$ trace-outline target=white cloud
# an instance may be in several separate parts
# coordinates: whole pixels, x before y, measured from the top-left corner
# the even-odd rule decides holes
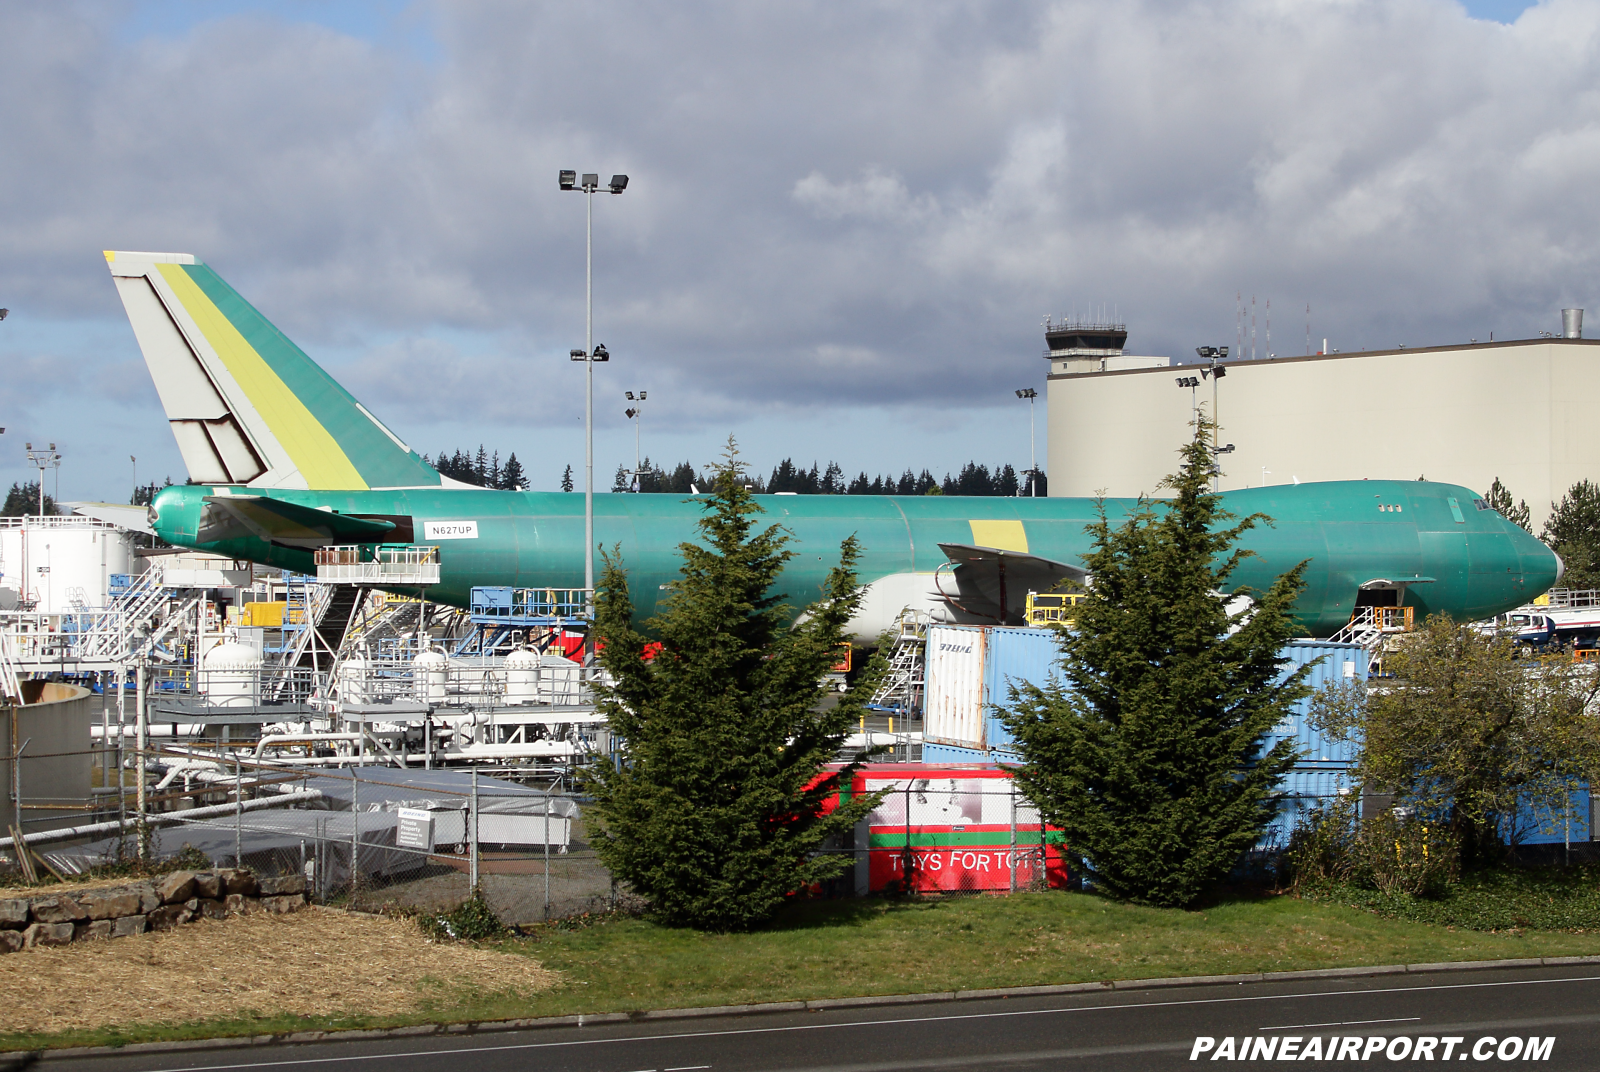
[[[432,6],[433,51],[295,21],[310,8],[221,17],[145,39],[118,37],[115,7],[16,4],[1,39],[0,292],[19,317],[121,317],[97,251],[114,246],[196,252],[314,354],[323,354],[395,419],[440,428],[477,408],[510,422],[528,397],[571,409],[576,383],[559,356],[583,339],[583,203],[555,187],[558,168],[630,173],[628,193],[594,199],[596,332],[618,358],[608,375],[651,380],[663,401],[655,427],[716,442],[736,419],[805,422],[867,401],[902,408],[900,426],[930,429],[916,451],[986,457],[984,443],[948,444],[920,413],[998,406],[1041,372],[1038,316],[1115,303],[1139,352],[1176,354],[1232,336],[1234,294],[1270,296],[1281,310],[1313,305],[1313,333],[1350,347],[1525,334],[1553,326],[1562,305],[1600,305],[1591,281],[1600,277],[1600,7],[1582,0],[1548,0],[1508,25],[1472,19],[1450,0],[1296,0],[866,4],[547,4],[464,0]],[[847,468],[873,467],[899,433],[842,441]],[[94,364],[133,360],[131,334],[119,328],[120,350],[82,359],[72,374],[92,383]]]

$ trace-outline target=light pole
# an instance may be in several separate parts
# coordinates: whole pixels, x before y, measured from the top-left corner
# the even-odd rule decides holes
[[[1036,389],[1029,387],[1015,391],[1017,398],[1028,400],[1030,407],[1030,446],[1029,497],[1035,497],[1038,472],[1036,461],[1036,447],[1034,413],[1034,404],[1037,394]]]
[[[39,515],[41,519],[45,516],[45,500],[44,479],[46,470],[53,466],[58,470],[63,456],[57,451],[55,443],[50,443],[46,449],[36,451],[30,442],[25,444],[26,454],[30,464],[40,471],[39,490]]]
[[[592,618],[594,581],[593,450],[593,363],[609,361],[609,354],[603,345],[597,348],[593,343],[592,284],[592,196],[600,186],[598,173],[584,173],[580,179],[575,171],[561,170],[559,174],[559,188],[565,191],[580,190],[586,194],[586,345],[583,351],[572,350],[571,359],[584,361],[586,365],[586,403],[585,418],[586,440],[585,489],[585,587],[587,594],[586,611]],[[613,175],[609,184],[610,193],[620,195],[628,185],[627,175]]]
[[[628,418],[634,421],[636,430],[636,456],[634,474],[634,492],[642,491],[642,479],[640,441],[640,430],[642,426],[642,406],[626,408],[625,413]],[[647,399],[647,392],[643,391],[638,392],[636,400],[635,392],[629,391],[625,394],[629,401],[637,401],[641,403]]]
[[[1226,375],[1226,367],[1218,364],[1228,356],[1229,350],[1227,346],[1216,347],[1200,346],[1195,349],[1199,357],[1209,360],[1209,366],[1200,369],[1202,378],[1210,378],[1213,386],[1213,408],[1212,412],[1213,434],[1213,492],[1218,491],[1220,483],[1220,466],[1216,461],[1218,454],[1232,451],[1233,445],[1229,444],[1226,451],[1220,449],[1218,445],[1219,426],[1217,382]]]

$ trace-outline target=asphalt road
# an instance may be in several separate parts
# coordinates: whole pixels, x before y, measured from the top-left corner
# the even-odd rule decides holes
[[[456,1037],[374,1040],[53,1060],[34,1066],[54,1072],[234,1072],[354,1072],[371,1069],[399,1072],[746,1072],[750,1070],[877,1072],[905,1069],[1035,1069],[1158,1070],[1237,1061],[1242,1043],[1253,1054],[1270,1044],[1275,1051],[1293,1039],[1292,1058],[1311,1046],[1340,1060],[1298,1060],[1297,1068],[1328,1068],[1449,1059],[1470,1067],[1524,1065],[1528,1038],[1536,1039],[1537,1068],[1600,1069],[1600,969],[1585,966],[1309,980],[1098,992],[1058,996],[597,1025]],[[1216,1040],[1212,1048],[1194,1055],[1199,1037]],[[1328,1047],[1330,1037],[1353,1040]]]

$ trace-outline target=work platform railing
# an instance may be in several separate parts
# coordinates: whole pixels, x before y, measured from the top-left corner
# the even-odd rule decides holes
[[[318,549],[315,553],[318,581],[322,583],[355,584],[376,587],[393,586],[409,587],[438,584],[440,577],[440,556],[438,546],[406,545],[338,545]]]

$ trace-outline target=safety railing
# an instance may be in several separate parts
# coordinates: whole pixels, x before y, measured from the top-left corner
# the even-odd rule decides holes
[[[437,584],[440,578],[440,556],[438,546],[402,545],[338,545],[318,549],[315,553],[318,581],[322,583],[415,586]]]

